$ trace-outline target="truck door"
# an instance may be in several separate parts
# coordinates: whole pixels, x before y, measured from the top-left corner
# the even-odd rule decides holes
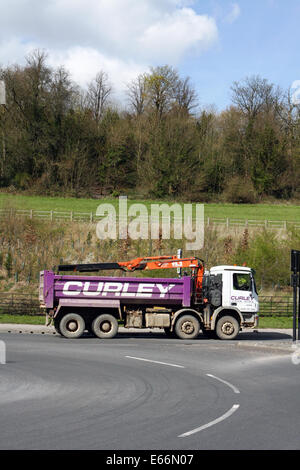
[[[236,307],[242,312],[256,312],[258,308],[258,301],[257,296],[255,292],[254,285],[254,281],[250,272],[232,272],[231,305]]]

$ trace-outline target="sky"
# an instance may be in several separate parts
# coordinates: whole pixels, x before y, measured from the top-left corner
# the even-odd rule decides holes
[[[183,79],[188,76],[197,93],[201,107],[215,106],[216,110],[221,111],[230,105],[230,87],[234,81],[240,81],[250,75],[259,75],[286,90],[293,85],[300,87],[300,0],[83,0],[0,0],[0,65],[25,64],[25,58],[34,48],[47,51],[49,64],[54,67],[63,66],[70,72],[72,79],[84,89],[100,70],[106,71],[113,87],[115,99],[124,103],[126,85],[140,74],[149,71],[149,66],[166,65],[174,67]]]

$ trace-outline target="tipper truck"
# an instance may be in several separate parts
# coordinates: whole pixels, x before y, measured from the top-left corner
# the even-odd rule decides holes
[[[244,266],[217,266],[205,271],[203,261],[195,257],[183,258],[174,255],[157,257],[139,258],[126,262],[61,265],[51,271],[45,270],[40,272],[39,298],[41,307],[46,309],[47,323],[53,322],[56,332],[67,338],[79,338],[86,331],[100,338],[113,338],[117,333],[120,322],[127,328],[162,328],[168,336],[175,336],[181,339],[195,339],[201,332],[207,337],[216,337],[223,340],[233,340],[242,328],[257,328],[259,306],[257,290],[255,285],[254,270]],[[115,277],[81,274],[118,269],[128,272],[139,270],[170,269],[177,269],[179,276],[167,278],[139,277]],[[186,268],[190,272],[181,272]]]

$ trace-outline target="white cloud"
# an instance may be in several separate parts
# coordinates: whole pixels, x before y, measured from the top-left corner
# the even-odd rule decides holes
[[[216,41],[218,33],[216,25],[213,19],[206,16],[197,15],[192,9],[183,8],[165,16],[163,19],[151,25],[145,30],[140,38],[139,42],[142,48],[147,55],[155,57],[163,61],[166,55],[170,61],[177,63],[184,55],[191,48],[200,52],[210,46]]]
[[[70,72],[73,79],[77,84],[84,88],[96,75],[101,69],[108,73],[110,83],[113,83],[113,93],[116,99],[123,101],[124,97],[123,92],[127,84],[141,73],[145,72],[145,67],[130,61],[126,62],[115,57],[109,57],[92,48],[78,46],[61,53],[50,53],[48,61],[52,67],[56,67],[62,64]]]
[[[240,6],[236,3],[233,3],[231,6],[231,10],[229,14],[225,17],[225,22],[231,24],[236,21],[239,16],[240,16],[241,12]]]
[[[0,2],[0,62],[4,65],[24,62],[24,56],[35,47],[47,50],[52,65],[64,65],[72,74],[74,79],[83,86],[101,69],[106,71],[117,89],[124,88],[124,83],[147,69],[149,65],[166,64],[177,66],[187,53],[198,53],[209,48],[217,41],[218,31],[214,18],[198,14],[193,8],[194,0],[53,0],[49,1],[33,0],[11,0],[7,2]]]

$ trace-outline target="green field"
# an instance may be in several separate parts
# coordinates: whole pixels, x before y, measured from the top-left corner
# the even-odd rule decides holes
[[[204,204],[205,210],[205,217],[225,218],[223,217],[243,219],[300,221],[300,205],[284,204],[240,204],[210,203]],[[95,213],[97,208],[100,203],[110,203],[117,207],[119,198],[92,199],[78,198],[48,197],[17,195],[9,195],[5,193],[0,193],[0,207],[12,207],[16,209],[23,209],[63,211],[86,212],[91,212]],[[161,203],[166,202],[173,203],[176,201],[134,200],[130,199],[127,204],[140,203],[144,203],[150,210],[150,205],[154,203]]]

